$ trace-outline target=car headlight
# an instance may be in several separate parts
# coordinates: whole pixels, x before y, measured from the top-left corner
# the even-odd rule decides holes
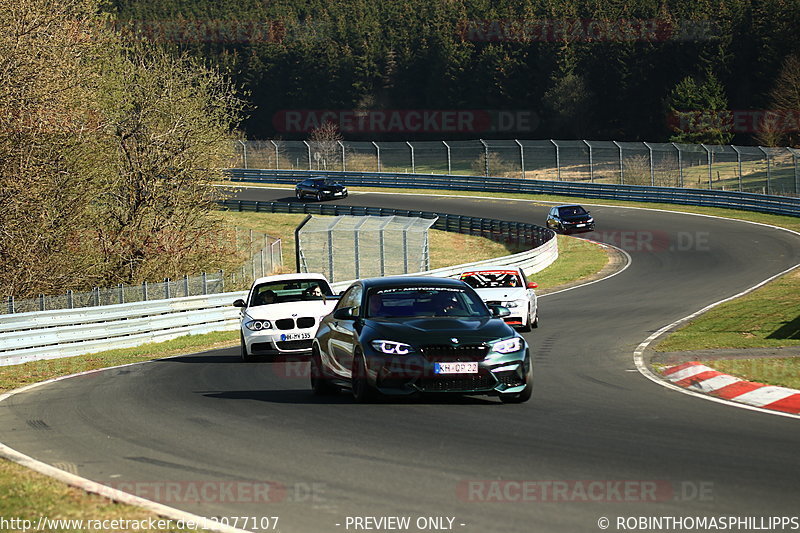
[[[375,340],[370,343],[374,349],[384,354],[397,355],[405,355],[414,351],[413,347],[407,344],[388,340]]]
[[[502,341],[496,342],[493,346],[493,351],[498,353],[505,354],[515,352],[520,350],[523,346],[521,337],[513,337],[515,338],[507,339]]]
[[[246,328],[252,331],[260,331],[266,329],[271,329],[273,324],[268,320],[252,320],[245,323]]]
[[[585,222],[589,223],[593,223],[594,221],[592,217],[591,217]]]
[[[502,302],[502,306],[512,309],[510,308],[515,308],[520,306],[520,303],[517,301],[510,301],[506,302]]]

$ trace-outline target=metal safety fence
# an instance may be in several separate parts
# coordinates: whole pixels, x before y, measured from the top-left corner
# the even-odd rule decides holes
[[[237,228],[230,233],[237,255],[244,260],[238,268],[193,275],[185,275],[178,279],[166,279],[160,282],[145,282],[135,285],[121,284],[111,287],[96,287],[89,291],[79,292],[69,290],[62,294],[48,295],[42,294],[35,298],[19,299],[9,296],[3,297],[4,305],[0,309],[0,315],[63,309],[77,309],[145,301],[214,294],[247,289],[254,279],[273,273],[283,267],[282,248],[281,240],[252,230]]]
[[[231,167],[248,169],[379,172],[509,177],[526,179],[734,191],[773,195],[800,196],[800,150],[795,148],[668,143],[568,140],[495,140],[388,142],[267,140],[267,141],[237,141],[237,156]]]

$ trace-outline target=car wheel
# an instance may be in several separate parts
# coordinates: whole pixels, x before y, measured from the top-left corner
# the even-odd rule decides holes
[[[316,196],[316,200],[318,201],[322,201],[323,200],[323,196],[322,192],[317,192]]]
[[[528,401],[532,397],[533,381],[532,361],[530,361],[528,365],[528,370],[526,373],[526,385],[522,392],[511,394],[501,394],[500,398],[503,403],[523,403]]]
[[[245,362],[252,362],[256,359],[253,355],[248,352],[246,343],[242,334],[240,334],[241,350],[241,359]]]
[[[301,201],[303,196],[301,191],[299,190],[297,190],[296,193],[296,198]]]
[[[519,329],[519,331],[524,332],[530,332],[531,330],[532,323],[532,319],[530,311],[530,305],[529,305],[527,314],[526,321]]]
[[[538,312],[538,308],[531,324],[532,329],[533,328],[538,328],[539,326],[539,321]]]
[[[338,392],[338,388],[333,385],[324,373],[318,346],[314,345],[312,348],[312,353],[310,361],[310,379],[312,389],[315,395],[330,395]]]
[[[356,402],[361,403],[367,403],[373,400],[375,394],[368,382],[367,375],[367,371],[364,357],[360,352],[356,352],[354,357],[351,381],[351,387],[353,396]]]

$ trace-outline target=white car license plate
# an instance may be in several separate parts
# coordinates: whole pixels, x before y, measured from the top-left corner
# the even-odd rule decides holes
[[[478,362],[442,362],[440,363],[434,363],[434,370],[435,374],[471,374],[478,373]]]
[[[311,333],[304,332],[306,333],[283,334],[279,337],[283,341],[311,339]]]
[[[587,225],[583,223],[581,224],[577,224],[576,227],[584,227]]]
[[[343,192],[337,192],[333,194],[335,195],[333,196],[343,196]]]

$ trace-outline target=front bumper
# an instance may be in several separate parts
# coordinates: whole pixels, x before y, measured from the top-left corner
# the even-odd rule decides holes
[[[435,359],[423,355],[389,356],[374,352],[367,356],[368,378],[375,389],[386,395],[406,395],[418,393],[499,394],[513,394],[525,389],[528,366],[532,363],[526,349],[508,354],[491,354],[478,362],[478,372],[467,374],[435,374],[434,367]]]
[[[314,333],[306,329],[297,329],[281,331],[270,330],[252,331],[242,328],[246,345],[249,353],[253,355],[307,355],[311,353],[311,349]]]

